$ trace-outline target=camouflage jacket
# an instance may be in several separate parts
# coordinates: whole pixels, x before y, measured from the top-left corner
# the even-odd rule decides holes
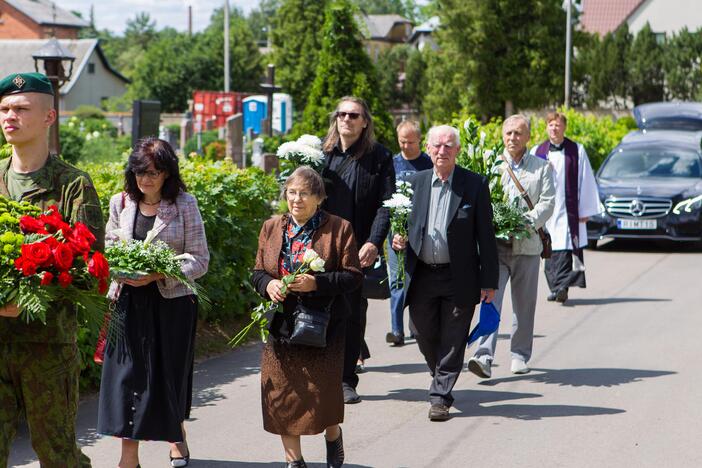
[[[78,221],[85,223],[95,235],[97,239],[94,248],[101,251],[104,247],[104,224],[98,196],[89,175],[54,156],[50,156],[38,182],[40,188],[25,193],[21,198],[44,209],[55,203],[65,220],[72,224]],[[73,306],[62,304],[56,304],[54,313],[47,314],[47,325],[37,322],[26,323],[20,319],[0,318],[0,343],[12,342],[74,343],[76,339],[77,327],[76,313]],[[6,178],[11,158],[0,160],[0,193],[9,197]]]

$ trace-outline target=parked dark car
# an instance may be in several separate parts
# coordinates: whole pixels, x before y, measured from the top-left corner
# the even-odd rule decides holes
[[[603,212],[587,221],[588,240],[592,247],[598,239],[609,238],[665,239],[679,241],[702,241],[702,103],[656,103],[639,106],[634,111],[634,116],[640,129],[627,135],[606,159],[596,175]]]

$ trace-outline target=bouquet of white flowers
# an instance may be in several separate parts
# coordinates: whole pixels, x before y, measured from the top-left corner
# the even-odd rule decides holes
[[[403,181],[396,181],[396,190],[392,197],[384,202],[383,206],[389,209],[390,215],[391,230],[394,234],[398,234],[406,238],[408,234],[408,220],[412,210],[412,199],[413,191],[409,182]],[[400,286],[404,284],[405,272],[404,257],[405,253],[404,249],[397,252],[398,262],[398,269],[397,278]]]
[[[262,301],[251,313],[251,322],[232,338],[229,344],[234,348],[244,341],[254,326],[258,327],[262,342],[266,342],[269,334],[268,328],[269,322],[268,317],[277,312],[282,312],[282,308],[280,303],[272,301]],[[294,272],[284,276],[281,280],[283,282],[283,286],[280,291],[280,295],[286,295],[289,285],[300,275],[311,272],[324,272],[325,260],[320,257],[312,248],[305,251],[301,264]]]
[[[322,141],[317,137],[313,135],[303,135],[295,141],[283,143],[278,149],[276,154],[280,161],[281,169],[279,179],[283,181],[298,167],[302,165],[307,165],[318,171],[320,171],[324,163],[324,155],[321,149],[322,145]]]

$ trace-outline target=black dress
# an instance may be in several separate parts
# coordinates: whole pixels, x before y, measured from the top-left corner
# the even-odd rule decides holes
[[[155,282],[143,287],[124,286],[117,302],[117,311],[123,322],[123,332],[113,343],[107,342],[102,373],[98,418],[98,433],[131,439],[176,442],[183,441],[181,423],[189,417],[192,399],[192,383],[195,335],[197,315],[197,300],[191,295],[168,299],[161,295]],[[134,232],[134,239],[143,240],[153,225],[154,217],[145,217],[137,210]]]

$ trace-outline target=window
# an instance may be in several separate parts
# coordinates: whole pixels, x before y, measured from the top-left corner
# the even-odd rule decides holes
[[[88,73],[91,74],[95,74],[95,64],[93,63],[88,63]]]
[[[660,33],[654,33],[655,38],[657,43],[660,45],[664,45],[666,41],[666,33],[664,32]]]

